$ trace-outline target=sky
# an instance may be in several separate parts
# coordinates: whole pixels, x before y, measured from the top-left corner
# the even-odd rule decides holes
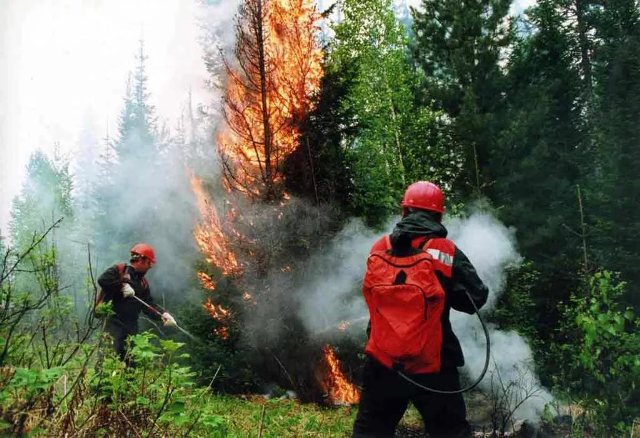
[[[192,93],[193,103],[210,102],[211,96],[205,85],[206,76],[199,39],[198,18],[202,17],[203,11],[196,0],[0,0],[0,232],[6,234],[12,199],[19,193],[29,156],[38,148],[51,153],[56,144],[61,152],[71,157],[78,152],[79,142],[89,132],[98,140],[116,132],[128,75],[135,67],[135,55],[140,39],[144,39],[151,101],[161,119],[173,127],[186,105],[188,93]],[[535,0],[516,0],[512,11],[518,12]],[[222,0],[232,8],[237,0]],[[409,5],[418,5],[420,0],[408,0]]]
[[[141,37],[145,44],[151,103],[155,105],[159,116],[173,126],[185,107],[190,90],[196,103],[208,101],[208,91],[205,87],[206,72],[198,39],[199,31],[196,18],[200,12],[195,2],[180,0],[0,0],[0,230],[6,229],[12,199],[19,191],[29,156],[38,148],[51,152],[56,142],[62,152],[73,157],[83,132],[90,131],[98,138],[104,138],[108,130],[112,135],[116,132],[128,76],[135,66],[135,56]]]

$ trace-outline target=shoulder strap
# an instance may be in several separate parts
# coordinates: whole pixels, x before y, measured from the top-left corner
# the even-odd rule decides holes
[[[131,278],[130,277],[127,271],[127,266],[129,266],[125,263],[120,263],[116,265],[121,283],[125,280],[129,280]]]
[[[129,280],[130,276],[127,270],[128,265],[125,263],[120,263],[116,265],[117,267],[121,282],[125,280]],[[141,283],[144,288],[148,290],[149,286],[147,279],[143,277],[141,280]]]
[[[455,245],[451,240],[444,238],[432,238],[430,239],[426,239],[422,245],[423,249],[431,255],[435,261],[435,269],[450,278],[452,276],[455,251]]]

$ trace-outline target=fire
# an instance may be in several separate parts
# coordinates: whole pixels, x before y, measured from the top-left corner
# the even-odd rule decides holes
[[[203,272],[198,272],[198,278],[200,279],[201,283],[205,289],[207,289],[211,291],[215,291],[216,287],[215,283],[211,277],[205,273]]]
[[[204,305],[205,308],[210,315],[215,319],[221,322],[229,318],[231,314],[230,310],[226,309],[221,305],[216,305],[209,299]]]
[[[219,322],[221,326],[215,329],[214,332],[217,336],[225,340],[229,338],[229,329],[224,325],[231,316],[230,310],[226,309],[221,305],[215,305],[209,298],[203,306],[208,313],[212,316],[212,318]]]
[[[252,197],[267,199],[281,199],[285,197],[282,187],[282,165],[288,156],[299,146],[300,125],[312,109],[311,96],[318,90],[322,74],[322,52],[318,39],[320,14],[316,10],[314,0],[244,0],[243,5],[244,9],[237,27],[236,64],[226,63],[228,77],[224,109],[226,128],[218,132],[217,141],[224,165],[226,188],[238,190]]]
[[[342,321],[342,322],[338,324],[338,330],[342,331],[346,331],[350,325],[350,322],[344,321]]]
[[[325,383],[330,400],[334,403],[339,404],[354,404],[358,403],[360,396],[358,389],[351,383],[346,378],[340,368],[340,363],[337,358],[333,349],[327,344],[323,349],[325,360],[330,370],[325,377]]]
[[[223,183],[227,191],[235,190],[255,199],[286,202],[291,198],[283,189],[283,165],[288,156],[299,147],[301,126],[313,108],[312,97],[318,90],[323,72],[322,65],[323,53],[318,39],[320,16],[313,0],[243,0],[236,30],[237,41],[234,61],[225,61],[227,78],[223,109],[224,123],[217,131],[217,142],[225,177]],[[247,244],[242,254],[252,256],[256,253],[249,248],[254,242],[239,233],[233,225],[243,221],[234,206],[227,201],[224,215],[210,202],[199,179],[191,177],[191,186],[198,202],[201,218],[194,231],[194,237],[207,261],[221,270],[223,274],[239,280],[243,273],[243,265],[229,243],[239,241]],[[214,332],[224,339],[230,337],[225,322],[232,316],[230,311],[208,300],[204,305],[208,313],[223,325]],[[204,288],[213,291],[217,287],[211,277],[202,272],[197,275]],[[253,296],[244,291],[242,298],[246,306],[257,304]],[[282,220],[282,211],[276,216]]]
[[[229,329],[226,327],[221,327],[214,330],[214,334],[222,339],[226,340],[229,339]]]
[[[196,177],[192,175],[191,182],[192,189],[196,197],[202,219],[200,223],[194,228],[194,237],[207,261],[222,270],[225,275],[231,275],[238,274],[241,270],[240,265],[225,236],[215,208],[209,201],[207,196],[202,186],[202,181]]]

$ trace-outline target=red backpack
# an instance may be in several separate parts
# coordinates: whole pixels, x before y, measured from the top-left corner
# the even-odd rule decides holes
[[[414,254],[402,257],[394,255],[387,249],[375,250],[381,246],[376,245],[369,256],[363,286],[363,293],[369,309],[371,330],[365,352],[388,368],[413,373],[434,373],[440,371],[440,359],[442,344],[442,333],[441,318],[445,303],[445,293],[436,275],[436,270],[450,276],[452,271],[443,272],[447,267],[433,254],[440,254],[440,248],[453,255],[454,244],[446,239],[433,239],[427,243],[425,250],[417,249]],[[386,247],[390,248],[389,240],[386,236]]]

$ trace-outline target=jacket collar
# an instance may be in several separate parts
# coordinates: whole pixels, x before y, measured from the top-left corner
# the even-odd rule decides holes
[[[413,210],[403,217],[396,225],[390,237],[392,245],[395,247],[399,245],[404,246],[413,239],[420,236],[435,237],[446,237],[448,233],[445,227],[435,219],[435,214],[424,210]]]

